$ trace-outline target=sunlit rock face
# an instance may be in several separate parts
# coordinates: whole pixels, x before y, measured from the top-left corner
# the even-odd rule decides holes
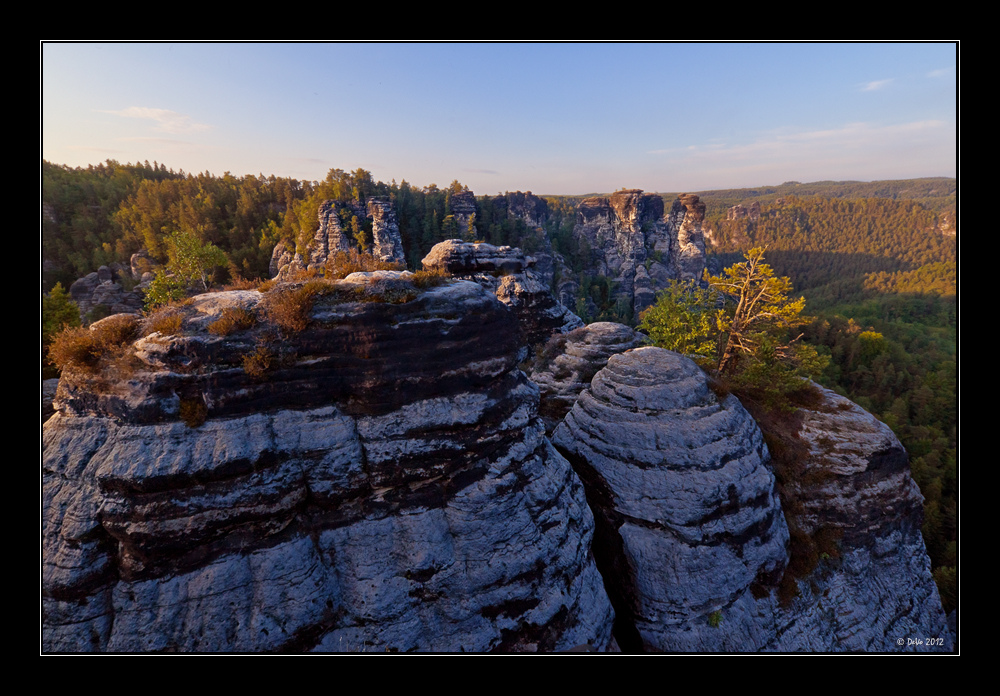
[[[555,651],[586,644],[601,650],[610,645],[613,613],[590,551],[594,523],[577,476],[549,442],[537,414],[538,390],[517,367],[517,323],[511,311],[475,283],[456,281],[411,295],[397,291],[409,273],[349,275],[332,294],[317,297],[303,331],[282,333],[265,322],[222,336],[207,330],[228,308],[259,309],[264,297],[251,290],[200,296],[182,308],[182,327],[169,336],[153,333],[126,347],[128,371],[65,374],[43,437],[43,651]],[[263,348],[275,358],[263,374],[249,374],[244,358]]]
[[[635,189],[618,191],[608,198],[596,197],[584,199],[579,206],[574,231],[579,243],[589,249],[592,273],[615,279],[615,295],[628,305],[636,316],[655,302],[655,294],[673,280],[700,280],[705,266],[705,245],[703,228],[705,206],[695,194],[683,194],[666,209],[662,197]]]
[[[624,651],[948,651],[952,646],[920,533],[920,496],[909,474],[905,453],[889,429],[851,402],[824,390],[817,404],[801,411],[799,479],[786,488],[797,527],[807,534],[833,528],[839,543],[807,576],[794,580],[794,595],[783,597],[779,589],[788,561],[789,530],[761,430],[734,396],[717,397],[693,361],[659,348],[640,348],[610,357],[554,432],[553,441],[582,477],[597,523],[594,551],[617,613],[616,638]]]

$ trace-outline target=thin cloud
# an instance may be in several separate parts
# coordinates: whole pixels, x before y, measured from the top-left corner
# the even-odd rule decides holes
[[[927,77],[932,78],[937,78],[947,76],[951,71],[950,67],[945,69],[938,69],[931,71],[927,73]]]
[[[123,117],[145,119],[155,121],[155,130],[173,134],[182,134],[199,132],[209,130],[211,126],[195,122],[190,116],[169,110],[145,107],[132,106],[118,111],[105,111],[103,112]]]
[[[885,79],[868,82],[862,87],[862,91],[874,91],[879,90],[883,88],[893,81],[891,79]]]
[[[927,120],[884,126],[862,123],[848,123],[839,128],[805,131],[774,131],[763,135],[753,142],[721,146],[714,144],[658,151],[653,153],[669,156],[673,166],[692,172],[704,172],[724,175],[738,172],[760,174],[769,171],[785,178],[807,176],[818,178],[841,178],[841,174],[855,178],[904,178],[905,171],[940,173],[934,175],[949,175],[954,166],[954,131],[952,126],[941,120]]]

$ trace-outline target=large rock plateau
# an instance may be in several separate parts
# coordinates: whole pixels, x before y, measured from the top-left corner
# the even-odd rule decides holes
[[[578,478],[547,440],[537,414],[538,390],[517,368],[516,317],[476,283],[453,281],[428,290],[378,296],[383,289],[409,283],[408,272],[352,275],[315,299],[304,331],[282,332],[266,321],[219,336],[217,320],[236,308],[262,313],[266,298],[253,290],[204,295],[179,308],[182,324],[168,335],[155,332],[126,345],[111,370],[64,372],[52,417],[43,428],[43,651],[555,651],[586,645],[601,651],[611,644],[612,610],[589,549],[594,522]],[[266,371],[249,370],[265,354]],[[273,292],[293,292],[300,286],[281,286]]]

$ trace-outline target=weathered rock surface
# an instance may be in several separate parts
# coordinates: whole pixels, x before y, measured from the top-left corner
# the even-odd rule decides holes
[[[455,192],[451,194],[448,205],[454,218],[459,234],[465,234],[469,228],[469,223],[476,214],[477,206],[474,193],[467,189],[466,190]]]
[[[556,430],[553,439],[583,478],[599,526],[594,549],[620,619],[615,631],[621,648],[674,651],[760,649],[768,638],[767,627],[755,625],[757,609],[749,587],[758,579],[780,575],[786,563],[787,531],[761,431],[733,395],[720,400],[710,391],[704,375],[691,360],[658,348],[641,348],[611,357]],[[719,631],[709,625],[713,613],[724,610],[734,633]]]
[[[522,220],[528,228],[539,228],[544,227],[548,220],[548,206],[545,200],[536,196],[530,191],[525,192],[515,191],[493,197],[492,204],[497,210],[505,210],[508,217]]]
[[[564,333],[583,326],[582,320],[555,299],[547,286],[531,269],[532,259],[525,256],[520,249],[504,246],[498,247],[484,243],[468,243],[456,239],[442,242],[434,246],[422,262],[425,269],[446,272],[453,276],[474,281],[496,295],[498,299],[513,310],[517,318],[522,344],[531,346],[545,343],[553,333]]]
[[[674,201],[669,211],[665,211],[662,197],[638,190],[621,190],[607,198],[596,197],[584,199],[579,206],[574,234],[590,249],[592,272],[614,279],[617,283],[615,293],[629,303],[635,316],[653,303],[657,291],[663,289],[670,280],[700,279],[705,266],[705,250],[702,226],[705,208],[696,195],[684,194]]]
[[[125,290],[122,284],[123,278],[132,274],[118,263],[110,267],[102,266],[96,271],[74,281],[69,288],[70,298],[79,306],[81,321],[85,322],[98,317],[121,313],[136,313],[142,310],[144,303],[144,288],[138,285],[129,290]]]
[[[368,199],[367,208],[368,215],[373,221],[373,247],[372,252],[375,257],[383,261],[394,262],[405,265],[405,256],[396,213],[390,201],[382,198]]]
[[[920,534],[920,495],[909,475],[904,452],[887,428],[856,406],[826,391],[824,404],[805,414],[801,435],[809,448],[798,495],[807,529],[836,525],[842,533],[838,557],[822,559],[814,573],[798,582],[799,597],[784,605],[774,589],[784,570],[789,534],[760,430],[733,395],[720,399],[708,389],[705,377],[690,360],[661,349],[641,348],[611,357],[556,430],[552,440],[582,476],[597,523],[594,550],[617,612],[616,637],[624,650],[709,651],[859,651],[950,650],[952,644]],[[936,644],[908,645],[905,641],[922,636],[937,639]]]
[[[644,345],[646,338],[628,326],[610,322],[596,322],[564,334],[553,336],[545,347],[530,377],[540,388],[540,401],[539,412],[545,422],[547,431],[551,433],[562,419],[567,415],[582,391],[589,386],[594,375],[605,367],[610,357]]]
[[[131,374],[63,374],[55,416],[45,424],[43,438],[43,649],[47,651],[387,651],[563,650],[588,643],[603,650],[611,642],[611,608],[589,549],[593,522],[578,479],[546,438],[536,413],[538,390],[516,367],[517,343],[514,315],[474,283],[456,281],[397,303],[343,301],[371,278],[348,276],[332,294],[317,296],[305,331],[283,336],[265,322],[222,337],[206,330],[229,308],[260,308],[261,294],[250,290],[199,296],[182,309],[183,323],[177,336],[153,334],[135,342]],[[242,369],[244,355],[269,350],[274,360],[263,377],[253,378]],[[403,273],[379,281],[408,282]]]
[[[839,557],[826,560],[807,582],[798,582],[800,596],[789,609],[776,612],[778,633],[769,650],[950,651],[954,642],[930,570],[930,563],[921,533],[923,498],[910,474],[907,453],[890,429],[856,404],[829,390],[818,388],[822,397],[819,405],[801,410],[800,440],[806,448],[796,480],[785,483],[796,503],[795,524],[804,531],[834,530],[839,538]],[[909,643],[922,638],[921,646]]]

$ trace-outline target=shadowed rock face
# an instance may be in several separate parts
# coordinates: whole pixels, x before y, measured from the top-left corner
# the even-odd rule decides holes
[[[554,432],[553,441],[582,477],[598,525],[593,549],[617,612],[616,638],[624,650],[711,651],[853,651],[950,650],[952,644],[920,534],[920,498],[902,450],[889,429],[852,403],[824,390],[820,405],[803,412],[799,437],[806,443],[801,479],[791,486],[799,525],[808,533],[822,527],[836,527],[842,536],[836,557],[822,559],[814,573],[798,582],[799,597],[784,605],[774,591],[785,567],[788,530],[760,430],[733,395],[719,399],[708,388],[705,376],[689,359],[657,348],[641,348],[611,357]],[[941,640],[919,646],[905,644],[906,639],[922,635]]]
[[[563,451],[583,478],[599,527],[594,549],[605,577],[615,577],[617,585],[610,591],[618,615],[617,636],[622,649],[671,650],[735,649],[735,643],[715,640],[720,634],[708,624],[713,612],[743,604],[756,577],[779,574],[785,565],[788,534],[760,430],[735,398],[716,399],[701,371],[690,360],[659,348],[641,348],[611,357],[556,430],[552,441]],[[740,624],[752,621],[751,611],[740,611]]]
[[[820,403],[800,410],[801,421],[798,438],[807,450],[802,456],[800,473],[785,485],[796,506],[796,523],[802,531],[834,530],[839,538],[837,557],[823,561],[807,582],[798,582],[799,596],[790,607],[778,610],[777,634],[768,649],[848,650],[890,652],[951,650],[953,646],[921,533],[923,499],[915,481],[911,477],[907,454],[890,429],[856,404],[827,389],[819,388]],[[929,637],[922,645],[911,645],[906,639]]]
[[[547,429],[551,433],[562,419],[567,415],[581,392],[589,385],[594,375],[605,366],[611,355],[622,353],[645,344],[647,338],[625,325],[609,322],[596,322],[564,334],[553,337],[545,347],[531,374],[531,380],[539,386],[541,398],[539,410]]]
[[[131,374],[64,374],[54,417],[45,424],[43,442],[43,649],[48,651],[561,650],[588,643],[602,649],[610,643],[612,611],[589,550],[593,523],[579,480],[546,438],[536,414],[538,391],[516,367],[516,321],[497,299],[471,282],[453,282],[400,302],[344,302],[348,286],[403,281],[406,274],[350,275],[336,294],[317,298],[304,331],[279,336],[264,323],[221,337],[206,330],[229,307],[257,308],[261,294],[247,291],[200,296],[187,306],[178,336],[151,335],[135,343]],[[242,356],[262,345],[275,351],[275,365],[261,377],[251,377],[242,368]],[[199,407],[201,423],[189,416],[192,403]]]

